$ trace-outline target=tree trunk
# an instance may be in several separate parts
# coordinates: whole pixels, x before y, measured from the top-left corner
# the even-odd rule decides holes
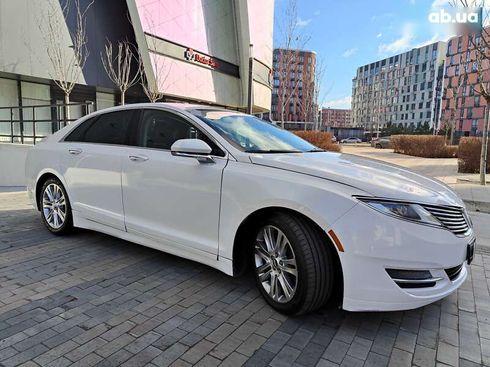
[[[66,93],[65,92],[64,101],[65,106],[64,108],[65,126],[69,124],[70,124],[70,109],[69,105],[70,101],[70,95]]]
[[[122,91],[121,94],[121,105],[125,105],[125,91]]]
[[[485,114],[485,118],[482,135],[482,145],[480,161],[480,185],[486,185],[486,175],[487,161],[488,139],[489,121],[490,105],[490,101],[487,101],[486,109]]]
[[[453,145],[454,145],[454,135],[455,125],[455,121],[453,120],[450,125],[450,144]]]

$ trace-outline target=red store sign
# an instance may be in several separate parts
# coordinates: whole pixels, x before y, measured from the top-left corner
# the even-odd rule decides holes
[[[218,62],[213,58],[199,53],[190,48],[187,48],[184,53],[184,56],[186,60],[193,61],[201,64],[206,65],[214,69],[218,68],[219,66]]]

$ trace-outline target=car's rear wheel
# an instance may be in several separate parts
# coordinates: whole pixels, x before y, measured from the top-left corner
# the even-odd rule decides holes
[[[319,231],[303,219],[294,215],[283,213],[277,213],[261,223],[256,234],[253,255],[253,261],[257,286],[268,303],[279,311],[289,314],[301,314],[315,310],[324,305],[332,294],[333,283],[335,274],[333,258],[327,243],[323,242]]]
[[[73,222],[71,208],[66,191],[60,181],[55,178],[49,178],[43,184],[39,200],[42,218],[45,225],[52,233],[61,235],[70,232],[73,228]]]
[[[377,145],[376,143],[376,148],[381,149],[382,147],[382,145],[378,143]]]

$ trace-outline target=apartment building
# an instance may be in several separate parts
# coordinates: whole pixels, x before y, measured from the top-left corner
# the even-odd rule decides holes
[[[322,125],[325,127],[339,127],[343,128],[350,127],[352,122],[351,117],[351,109],[344,109],[326,108],[322,108]]]
[[[352,126],[370,129],[381,128],[387,124],[401,124],[406,127],[428,125],[437,129],[439,125],[441,108],[441,95],[447,44],[443,42],[436,42],[359,67],[353,80],[352,101]]]
[[[312,123],[316,118],[318,109],[315,103],[315,77],[316,53],[312,51],[298,50],[291,50],[278,48],[273,51],[273,83],[271,113],[273,121],[303,122],[308,122]]]
[[[444,93],[442,101],[442,123],[443,127],[455,126],[455,136],[476,136],[481,135],[484,123],[485,103],[484,99],[477,93],[478,89],[477,85],[479,74],[484,78],[484,82],[488,83],[490,80],[490,76],[487,69],[482,73],[478,71],[478,63],[476,62],[475,45],[479,45],[481,41],[481,35],[468,34],[459,36],[451,38],[448,42],[446,61],[446,69],[444,81]],[[484,36],[487,37],[487,32],[483,32]],[[485,67],[485,62],[481,65]]]

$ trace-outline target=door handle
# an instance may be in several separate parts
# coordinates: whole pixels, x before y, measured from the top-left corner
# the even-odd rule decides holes
[[[147,161],[149,158],[147,156],[141,155],[130,155],[129,158],[132,161],[136,162],[140,162]]]
[[[78,154],[82,153],[82,149],[78,149],[79,148],[75,149],[70,149],[68,150],[70,154],[74,155],[78,155]]]

